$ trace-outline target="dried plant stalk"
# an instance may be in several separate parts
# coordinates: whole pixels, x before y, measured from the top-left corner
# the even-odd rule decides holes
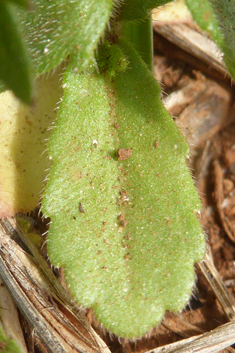
[[[208,250],[203,260],[201,260],[198,264],[198,265],[202,272],[205,277],[209,283],[223,310],[229,320],[234,320],[235,318],[235,309],[233,301],[230,295],[227,290],[227,289],[214,265],[211,254],[210,248],[208,246]]]
[[[16,223],[15,219],[7,220],[0,220],[0,275],[11,294],[16,304],[28,321],[34,330],[34,334],[45,347],[48,352],[55,353],[70,352],[91,353],[95,353],[99,352],[108,353],[109,351],[106,345],[95,333],[88,323],[85,317],[77,311],[74,315],[74,308],[69,301],[67,296],[57,280],[54,276],[44,260],[33,246],[32,244],[28,242],[23,233],[15,227]],[[22,244],[25,250],[29,251],[30,257],[11,237],[17,238]],[[36,258],[32,257],[36,254]]]
[[[156,21],[153,25],[155,31],[160,34],[164,37],[171,42],[175,44],[186,52],[204,62],[209,66],[224,76],[229,76],[226,68],[222,60],[222,53],[214,42],[208,37],[207,37],[198,31],[189,27],[188,25],[184,24],[165,24]]]
[[[235,339],[234,334],[235,326],[235,322],[232,321],[221,326],[211,331],[201,335],[196,336],[177,342],[154,349],[145,353],[217,353],[235,343]]]
[[[198,266],[209,283],[222,307],[226,315],[231,322],[225,324],[209,332],[188,338],[175,343],[163,346],[147,352],[145,353],[217,353],[235,343],[235,339],[234,335],[235,323],[234,319],[235,315],[235,308],[232,299],[227,290],[214,265],[210,252],[209,245],[207,248],[207,252],[203,260],[198,263]]]

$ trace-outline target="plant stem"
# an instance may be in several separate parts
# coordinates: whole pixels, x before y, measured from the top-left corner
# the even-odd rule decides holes
[[[122,23],[122,33],[125,37],[131,41],[135,48],[138,52],[147,65],[150,71],[153,72],[153,41],[152,26],[151,13],[147,18],[138,22],[131,22],[127,21]]]

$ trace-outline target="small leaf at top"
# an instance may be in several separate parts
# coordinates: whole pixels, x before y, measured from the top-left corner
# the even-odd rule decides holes
[[[12,5],[8,3],[0,1],[0,79],[8,89],[11,89],[16,95],[19,98],[24,102],[28,104],[32,101],[32,80],[29,60],[27,51],[20,33],[17,19]]]

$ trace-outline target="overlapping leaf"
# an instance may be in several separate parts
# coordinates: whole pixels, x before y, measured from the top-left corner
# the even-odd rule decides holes
[[[210,0],[212,5],[220,27],[224,40],[222,47],[224,54],[224,59],[230,73],[233,79],[235,79],[235,69],[234,65],[235,61],[235,28],[234,24],[235,4],[235,0],[224,0],[220,1],[216,0]]]
[[[33,11],[27,12],[22,12],[20,17],[22,26],[34,65],[36,73],[40,74],[57,66],[69,55],[73,53],[77,53],[78,59],[78,70],[82,70],[88,66],[92,61],[94,57],[94,52],[98,43],[115,8],[117,1],[109,0],[55,0],[51,1],[43,0],[35,0]]]
[[[23,40],[20,34],[19,26],[13,5],[6,1],[0,1],[0,80],[2,80],[6,88],[13,90],[18,97],[26,103],[30,103],[33,95],[32,88],[32,82],[29,59]]]
[[[196,2],[193,0],[185,0],[195,20],[203,30],[205,30],[210,33],[211,37],[213,38],[224,54],[224,60],[231,75],[234,80],[235,78],[235,70],[234,66],[235,58],[235,31],[234,24],[235,4],[235,0],[201,0]]]
[[[38,78],[35,82],[37,99],[33,107],[27,106],[21,102],[13,95],[11,91],[7,91],[0,94],[1,119],[0,140],[0,172],[1,176],[0,191],[0,217],[3,218],[12,216],[19,212],[29,212],[38,205],[44,183],[50,163],[46,150],[47,143],[50,133],[49,127],[53,124],[57,111],[55,109],[60,99],[62,92],[59,81],[61,70],[57,69],[53,74],[48,74]]]
[[[53,162],[43,200],[43,213],[52,219],[48,237],[48,248],[50,259],[55,266],[64,266],[67,283],[75,299],[86,307],[92,307],[97,318],[105,327],[118,335],[130,338],[141,336],[161,321],[165,310],[177,311],[183,308],[189,299],[194,283],[194,262],[199,260],[204,255],[204,235],[197,219],[197,213],[200,208],[200,202],[185,160],[188,150],[186,142],[165,110],[160,100],[160,88],[138,54],[126,42],[120,42],[121,52],[125,53],[130,64],[126,70],[117,72],[112,80],[92,69],[82,74],[77,73],[77,61],[71,62],[68,66],[64,79],[64,98],[60,108],[57,125],[52,134],[49,150]]]

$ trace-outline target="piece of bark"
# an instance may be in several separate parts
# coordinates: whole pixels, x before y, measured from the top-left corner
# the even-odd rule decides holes
[[[176,45],[187,53],[203,62],[209,67],[214,70],[222,74],[222,77],[230,77],[230,76],[222,59],[223,56],[222,53],[215,43],[208,37],[204,34],[190,27],[189,25],[181,23],[175,24],[166,24],[159,22],[153,23],[153,27],[156,32],[160,34],[169,41]]]

